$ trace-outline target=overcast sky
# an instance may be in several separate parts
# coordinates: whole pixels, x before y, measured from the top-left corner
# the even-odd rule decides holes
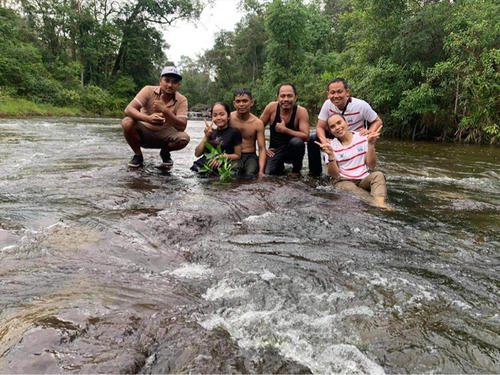
[[[242,15],[237,8],[238,0],[215,0],[213,6],[206,7],[202,13],[198,22],[192,22],[178,21],[172,26],[166,30],[164,35],[166,41],[170,46],[166,53],[169,60],[173,61],[178,64],[182,55],[185,55],[194,58],[199,54],[203,54],[204,50],[210,49],[213,46],[215,34],[220,30],[233,31],[236,23],[241,19]]]

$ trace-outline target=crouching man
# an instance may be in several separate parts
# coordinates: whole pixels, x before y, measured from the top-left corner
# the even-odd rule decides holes
[[[174,164],[169,152],[185,148],[190,139],[186,132],[188,104],[187,99],[177,91],[183,78],[174,66],[168,66],[163,69],[160,79],[159,86],[145,86],[127,106],[124,112],[126,116],[122,121],[123,132],[126,140],[133,151],[134,155],[128,164],[129,167],[136,168],[143,165],[143,158],[141,147],[161,149],[160,154],[162,161],[161,168],[171,168]]]

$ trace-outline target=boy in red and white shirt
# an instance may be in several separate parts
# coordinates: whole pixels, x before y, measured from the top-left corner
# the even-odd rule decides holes
[[[334,179],[333,185],[339,188],[353,191],[362,194],[367,190],[373,198],[375,207],[389,208],[385,202],[387,192],[385,178],[382,172],[377,171],[370,173],[370,169],[374,168],[376,164],[376,159],[375,144],[380,135],[378,132],[373,132],[366,135],[361,135],[357,132],[348,131],[348,123],[341,114],[335,114],[329,118],[327,123],[330,131],[336,138],[329,142],[322,143],[316,142],[328,157],[328,173]]]

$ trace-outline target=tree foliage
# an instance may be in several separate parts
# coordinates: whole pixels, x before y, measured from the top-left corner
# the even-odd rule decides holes
[[[178,63],[184,77],[180,92],[186,95],[192,107],[206,108],[219,99],[231,103],[233,90],[243,87],[252,89],[255,101],[254,111],[259,114],[268,102],[275,99],[277,86],[286,81],[294,83],[298,91],[299,103],[307,108],[313,123],[325,98],[326,82],[340,75],[348,80],[353,96],[367,100],[384,120],[384,134],[406,138],[454,140],[470,142],[497,142],[500,138],[499,110],[500,86],[500,2],[490,0],[238,0],[244,16],[233,31],[222,30],[216,35],[214,45],[195,59],[185,57]],[[128,0],[118,3],[107,0],[17,0],[21,13],[0,7],[0,92],[61,105],[73,104],[102,111],[106,108],[121,109],[142,85],[155,82],[161,65],[167,61],[164,51],[167,46],[158,28],[180,18],[198,17],[204,0]]]
[[[309,110],[311,119],[315,118],[325,97],[326,82],[335,77],[344,77],[349,81],[353,95],[367,100],[384,120],[384,132],[389,135],[415,139],[452,139],[470,142],[497,142],[500,138],[499,114],[500,4],[493,0],[460,0],[456,1],[422,0],[272,0],[265,1],[242,0],[241,5],[248,15],[233,32],[224,32],[223,39],[218,39],[213,49],[208,50],[199,60],[216,83],[207,98],[231,100],[231,91],[237,87],[252,87],[256,101],[255,110],[258,114],[268,102],[276,97],[276,86],[285,81],[293,82],[298,90],[299,102]],[[256,71],[250,64],[254,45],[264,46],[260,52]]]
[[[201,0],[131,0],[119,2],[106,0],[17,0],[20,14],[11,9],[0,8],[0,85],[14,88],[15,95],[59,105],[79,105],[92,112],[99,113],[117,109],[130,100],[130,95],[144,85],[158,80],[158,73],[167,60],[164,51],[166,45],[158,26],[170,24],[177,19],[198,17],[203,5]]]

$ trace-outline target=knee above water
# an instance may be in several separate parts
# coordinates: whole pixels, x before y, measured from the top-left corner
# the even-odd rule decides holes
[[[373,179],[376,180],[380,180],[385,181],[385,177],[383,173],[379,171],[374,171],[373,173],[372,171]]]
[[[172,150],[179,150],[185,147],[186,147],[189,142],[189,139],[184,139],[171,143],[168,144],[168,148]]]
[[[304,140],[298,137],[293,137],[290,141],[290,145],[294,146],[295,147],[299,147],[304,146]]]
[[[122,119],[121,124],[123,129],[125,130],[129,130],[134,127],[135,122],[134,120],[128,117],[126,117]]]

